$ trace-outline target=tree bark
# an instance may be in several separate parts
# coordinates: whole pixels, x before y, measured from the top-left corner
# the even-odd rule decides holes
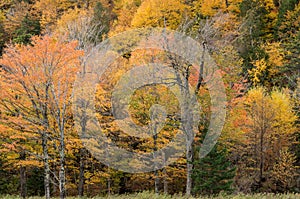
[[[85,182],[84,176],[84,172],[85,162],[84,164],[85,158],[85,150],[86,149],[82,148],[80,150],[80,161],[79,176],[78,192],[78,195],[81,197],[85,196],[84,195],[84,180]]]
[[[194,159],[193,154],[194,134],[193,124],[194,122],[193,113],[192,115],[193,109],[193,102],[190,95],[189,84],[188,79],[189,81],[189,67],[185,72],[184,86],[185,88],[182,92],[184,96],[184,105],[182,106],[185,106],[183,115],[184,115],[183,121],[183,125],[184,131],[186,134],[186,150],[187,172],[186,191],[186,195],[189,196],[191,195],[192,187],[192,181],[193,161]],[[202,80],[202,76],[201,79],[200,85],[201,87]]]
[[[20,197],[22,198],[26,198],[26,192],[27,194],[26,185],[26,167],[21,165],[20,168]],[[26,159],[26,155],[24,151],[21,151],[20,156],[20,160],[24,160]]]
[[[45,195],[46,199],[50,199],[50,173],[49,158],[47,142],[47,136],[45,132],[43,132],[42,137],[42,144],[43,154],[44,172],[44,179]]]
[[[159,178],[158,173],[156,160],[156,156],[154,155],[154,178],[155,192],[157,194],[159,194]],[[156,124],[154,124],[153,141],[154,139],[154,154],[155,154],[156,151],[157,153],[157,139]]]
[[[108,196],[112,195],[111,194],[111,179],[109,176],[107,182]]]
[[[191,163],[187,163],[187,174],[186,189],[186,195],[190,196],[191,195],[192,185],[192,176],[191,178],[192,174],[193,166]],[[192,161],[191,148],[190,146],[187,146],[187,150],[186,154],[187,153],[186,157],[188,162],[191,161]]]
[[[163,168],[164,177],[163,182],[164,194],[168,194],[168,185],[167,176],[166,167]]]
[[[154,177],[155,175],[154,179],[155,177],[155,183],[154,181],[155,187],[155,193],[158,194],[159,194],[159,181],[158,172],[156,169],[154,172]]]
[[[193,163],[192,165],[193,159],[193,141],[194,137],[193,126],[192,127],[193,122],[192,107],[193,103],[190,95],[189,84],[188,79],[189,81],[189,68],[185,69],[184,73],[184,78],[181,78],[181,77],[177,68],[178,63],[175,62],[171,64],[173,64],[173,68],[175,69],[176,79],[177,82],[180,87],[181,95],[183,99],[183,104],[180,106],[183,106],[183,114],[181,119],[182,121],[183,130],[185,134],[186,140],[186,158],[187,164],[186,162],[187,169],[186,178],[186,195],[189,196],[191,195],[192,185],[192,177]],[[201,83],[200,85],[199,83],[199,89],[200,87]]]
[[[59,182],[60,198],[63,199],[66,197],[65,182],[65,150],[64,133],[64,127],[62,126],[60,130],[60,153],[59,151],[60,157],[60,165],[59,178]]]
[[[229,7],[229,3],[228,0],[225,0],[226,9],[227,8]]]

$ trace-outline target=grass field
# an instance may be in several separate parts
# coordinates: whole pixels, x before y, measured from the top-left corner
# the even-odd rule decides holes
[[[127,195],[117,195],[101,197],[93,197],[93,199],[153,199],[198,199],[196,198],[203,199],[300,199],[300,194],[272,194],[268,193],[264,194],[262,193],[250,195],[239,194],[237,195],[222,195],[206,197],[189,197],[178,195],[172,195],[174,196],[168,195],[157,195],[153,193],[149,192],[141,192],[143,193],[139,193]],[[18,199],[21,197],[15,196],[11,196],[7,195],[9,196],[0,196],[1,199]],[[44,197],[30,197],[30,199],[41,199]],[[68,199],[80,199],[77,197],[68,197]]]

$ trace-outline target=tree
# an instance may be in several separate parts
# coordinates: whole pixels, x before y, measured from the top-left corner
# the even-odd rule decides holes
[[[176,122],[171,119],[176,117],[175,112],[178,112],[178,102],[172,94],[168,91],[166,87],[162,84],[163,85],[150,86],[152,87],[146,87],[135,92],[135,94],[132,98],[131,105],[131,113],[135,120],[137,124],[145,126],[150,125],[153,127],[150,129],[152,136],[152,140],[147,139],[147,141],[142,144],[143,150],[149,151],[153,150],[154,152],[160,149],[171,140],[176,132]],[[167,186],[167,177],[166,171],[167,169],[166,167],[162,169],[162,172],[158,171],[159,170],[154,171],[154,181],[155,193],[159,194],[159,189],[160,179],[163,178],[164,189],[164,193],[168,193]],[[164,108],[168,116],[166,119],[163,117],[164,113],[162,107]],[[162,126],[162,121],[166,120],[164,126]]]
[[[267,59],[267,54],[261,46],[267,41],[272,41],[274,34],[274,28],[276,19],[276,15],[274,15],[275,9],[273,2],[268,0],[261,1],[257,0],[243,0],[240,5],[240,14],[239,14],[242,19],[242,24],[240,30],[241,35],[239,39],[243,45],[238,47],[240,54],[244,61],[243,68],[244,75],[248,77],[248,71],[255,68],[255,62],[259,60]],[[263,64],[259,64],[259,66],[263,66]]]
[[[42,37],[33,37],[31,46],[19,45],[11,46],[7,48],[3,57],[0,61],[2,68],[0,76],[1,77],[0,86],[2,90],[1,95],[1,103],[3,110],[13,117],[7,117],[7,124],[12,124],[12,127],[23,132],[30,132],[40,137],[43,154],[42,156],[43,160],[45,176],[44,180],[46,198],[50,198],[50,173],[48,140],[58,138],[59,142],[60,167],[59,178],[61,197],[64,197],[65,191],[64,185],[65,181],[64,176],[65,146],[64,142],[65,138],[66,123],[69,117],[68,112],[68,108],[70,103],[69,99],[73,81],[78,70],[79,60],[78,58],[82,55],[81,51],[75,49],[77,45],[77,42],[65,43],[49,36]]]
[[[14,34],[14,31],[19,28],[26,15],[31,14],[30,11],[32,7],[32,5],[26,2],[22,1],[21,2],[17,2],[12,4],[7,10],[5,14],[5,18],[4,23],[5,30],[9,37],[10,38],[12,38]]]
[[[0,142],[0,151],[6,158],[2,160],[6,160],[2,167],[8,170],[14,170],[19,171],[19,181],[20,197],[25,198],[27,197],[27,181],[28,177],[27,175],[31,172],[31,168],[35,167],[40,168],[41,166],[40,162],[37,158],[37,153],[40,151],[38,146],[35,144],[37,140],[34,135],[30,132],[21,131],[9,126],[10,124],[7,125],[7,120],[10,116],[6,115],[5,111],[1,116],[0,123],[0,137],[3,142]],[[0,110],[3,110],[0,104]]]
[[[5,43],[5,35],[4,26],[4,22],[3,24],[5,17],[4,15],[1,11],[0,13],[0,39],[1,37],[0,42],[0,56],[2,55],[2,51],[4,47]]]
[[[207,0],[203,0],[201,1],[195,1],[195,7],[201,16],[201,18],[210,17],[214,16],[216,14],[220,11],[225,10],[225,9],[227,6],[225,1],[223,0],[219,0],[211,1]]]
[[[288,13],[287,12],[294,10],[294,9],[299,2],[299,0],[287,0],[283,1],[281,0],[277,0],[277,3],[276,3],[279,8],[278,15],[277,28],[281,26],[283,21],[284,21],[285,16],[284,18],[284,16]],[[279,32],[276,34],[280,34],[280,30]]]
[[[13,42],[15,43],[19,43],[26,44],[30,43],[30,41],[31,37],[35,35],[39,35],[41,32],[40,24],[38,20],[32,19],[31,20],[27,14],[22,21],[20,27],[15,30],[14,33],[15,37],[14,35]]]
[[[113,12],[116,13],[115,19],[113,24],[112,25],[110,33],[110,35],[114,35],[127,30],[127,29],[131,28],[131,23],[134,16],[137,10],[141,4],[142,2],[142,0],[132,0],[134,1],[128,0],[116,0],[114,3]]]
[[[217,194],[223,191],[229,193],[233,191],[232,187],[233,179],[235,175],[235,167],[233,167],[229,161],[226,156],[226,148],[218,149],[221,146],[215,145],[211,152],[205,157],[201,159],[194,161],[193,177],[194,181],[194,186],[193,191],[195,194],[208,195]]]
[[[281,71],[284,70],[284,50],[279,42],[275,42],[271,43],[267,43],[261,46],[261,49],[266,53],[266,57],[263,58],[252,62],[253,66],[252,70],[248,70],[249,76],[249,78],[251,82],[254,86],[264,86],[268,88],[270,88],[275,85],[279,85],[280,84],[281,74],[282,76]]]
[[[277,157],[277,161],[274,165],[272,171],[272,179],[274,182],[275,187],[273,188],[277,191],[284,192],[291,190],[292,187],[295,182],[295,177],[300,176],[297,172],[297,168],[295,164],[296,162],[296,156],[289,151],[288,148],[283,148],[280,152],[280,154],[278,158]]]
[[[163,2],[159,0],[145,0],[137,10],[133,18],[131,23],[133,27],[165,27],[165,26],[171,29],[177,29],[183,18],[184,12],[187,7],[187,6],[183,4],[181,0],[177,0],[165,1]]]
[[[300,66],[299,48],[300,40],[300,28],[299,24],[300,20],[300,3],[296,5],[294,10],[288,11],[282,20],[281,26],[279,28],[279,34],[278,32],[279,38],[283,41],[282,46],[285,51],[284,56],[284,67],[280,69],[281,77],[279,80],[281,82],[281,86],[289,85],[292,90],[295,90],[297,86],[296,82],[300,72],[299,70]]]
[[[280,151],[285,147],[291,147],[295,139],[295,135],[296,129],[295,125],[296,117],[292,107],[292,102],[286,92],[274,90],[269,95],[264,88],[260,87],[250,90],[244,102],[244,106],[247,113],[247,118],[244,122],[244,129],[243,127],[244,135],[244,140],[236,150],[239,155],[238,170],[238,176],[242,174],[246,173],[250,184],[244,185],[245,187],[249,186],[253,189],[265,190],[270,187],[270,178],[273,176],[268,171],[272,170],[274,164],[276,159],[280,154]],[[243,126],[243,124],[239,124],[238,126]]]
[[[110,25],[111,17],[109,14],[109,10],[103,6],[100,2],[97,2],[97,3],[94,9],[92,22],[91,22],[93,27],[94,26],[96,27],[96,31],[100,33],[100,34],[95,36],[95,43],[100,42],[103,40],[103,36],[104,36],[108,33],[110,29]]]

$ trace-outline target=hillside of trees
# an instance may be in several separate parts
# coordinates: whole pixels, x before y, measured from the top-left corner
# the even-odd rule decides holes
[[[208,196],[221,193],[233,194],[272,193],[300,193],[300,187],[300,27],[300,0],[0,0],[0,195],[18,195],[23,198],[31,196],[59,197],[76,196],[101,196],[149,191],[162,194],[176,194],[183,193],[189,196]],[[161,44],[163,49],[134,48],[142,42],[139,38],[147,36],[147,30],[159,30],[166,43],[174,38],[170,34],[176,32],[193,39],[201,48],[199,65],[171,52],[171,46]],[[218,112],[214,116],[214,97],[222,98],[221,93],[210,94],[211,88],[222,83],[210,79],[220,74],[226,97],[226,115],[220,136],[205,155],[201,156],[201,147],[205,145],[207,136],[211,130],[210,121],[223,114]],[[136,66],[149,64],[162,64],[176,73],[176,82],[152,83],[157,77],[139,75],[138,70],[131,70]],[[156,160],[150,166],[142,160],[113,159],[112,145],[133,153],[153,155],[154,159],[162,157],[164,161],[163,166],[156,170]],[[89,76],[93,67],[94,52],[108,44],[114,47],[102,57],[116,56],[100,77]],[[182,147],[185,152],[175,160],[168,159],[166,154],[156,157],[157,152],[169,146],[177,134],[184,135],[185,146],[172,146],[174,151]],[[93,118],[97,121],[108,141],[104,142],[86,136],[88,126]],[[97,79],[97,86],[91,90],[78,91],[78,76],[85,80]],[[218,68],[207,75],[206,69],[209,64],[206,55],[210,56]],[[96,156],[102,152],[108,160],[117,162],[120,166],[112,166]],[[148,81],[147,85],[135,88],[134,78]],[[150,125],[151,136],[135,136]],[[130,97],[122,95],[122,89],[134,89]],[[130,118],[137,127],[126,126],[125,116]],[[150,39],[145,40],[144,46],[156,44]],[[89,112],[91,105],[95,112],[92,119]],[[177,91],[183,96],[196,96],[178,99]],[[121,82],[131,84],[130,88],[123,86]],[[198,108],[200,117],[193,117]],[[83,99],[90,95],[93,102]],[[74,103],[79,104],[79,109],[74,110]],[[126,38],[122,38],[125,31],[129,31]],[[184,51],[187,56],[196,53]],[[119,101],[115,104],[111,102],[112,98]],[[162,118],[163,123],[153,122]],[[129,113],[123,113],[126,105]],[[173,78],[163,72],[164,77]],[[129,77],[127,71],[133,71]],[[128,106],[124,103],[129,98]],[[190,46],[193,50],[198,46]]]

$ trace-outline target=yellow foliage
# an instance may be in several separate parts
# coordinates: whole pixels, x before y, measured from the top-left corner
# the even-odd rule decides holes
[[[274,111],[274,121],[272,122],[272,126],[273,130],[272,133],[272,137],[275,139],[281,139],[280,142],[284,142],[284,141],[292,143],[294,139],[286,139],[284,136],[291,138],[296,131],[297,129],[295,123],[297,119],[297,117],[294,112],[293,107],[293,103],[289,96],[288,91],[283,92],[278,90],[275,90],[271,92],[272,108]]]
[[[215,15],[217,13],[221,11],[223,11],[223,12],[227,10],[232,13],[238,14],[240,12],[239,5],[242,1],[243,0],[228,0],[228,7],[226,7],[226,1],[224,0],[202,0],[198,1],[195,1],[194,5],[196,12],[198,12],[205,17],[211,17]]]
[[[273,168],[280,170],[276,162],[276,158],[280,156],[282,150],[293,145],[295,140],[296,125],[295,124],[297,118],[292,108],[293,106],[292,102],[287,91],[274,90],[269,94],[264,87],[256,87],[258,88],[251,89],[244,100],[244,108],[246,115],[245,119],[240,118],[241,122],[237,123],[237,128],[231,131],[244,137],[239,139],[241,142],[237,145],[233,146],[233,154],[239,158],[243,158],[242,162],[238,165],[238,172],[237,177],[240,182],[246,180],[249,186],[254,184],[262,178],[271,179],[273,174],[270,172]],[[267,180],[266,182],[262,182],[264,186],[271,188],[272,186]],[[245,133],[240,133],[241,129]],[[242,113],[237,115],[241,117]]]
[[[10,12],[6,13],[6,18],[4,21],[4,27],[6,31],[7,32],[11,34],[12,34],[15,29],[19,26],[24,18],[28,13],[30,9],[30,5],[29,4],[22,1],[22,2],[16,4],[11,8]],[[1,15],[0,13],[0,18],[2,18]]]
[[[229,4],[228,9],[230,12],[238,14],[239,12],[240,14],[240,10],[239,5],[243,0],[228,0]]]
[[[36,2],[35,7],[37,10],[41,11],[41,15],[42,14],[40,22],[43,29],[48,28],[48,27],[54,25],[56,22],[57,17],[58,19],[58,0],[41,0]]]
[[[280,42],[276,42],[272,43],[267,43],[267,44],[263,46],[264,51],[265,50],[269,57],[268,60],[270,64],[272,67],[283,66],[284,54],[282,47]]]
[[[215,15],[218,11],[223,10],[226,8],[225,1],[223,0],[202,0],[201,2],[200,13],[205,16],[211,16]]]
[[[133,27],[148,27],[146,26],[155,27],[164,27],[164,23],[166,23],[166,26],[171,29],[176,29],[181,22],[184,12],[187,7],[187,6],[183,4],[182,0],[172,0],[168,1],[154,0],[145,0],[138,9],[136,13],[133,18],[132,23],[131,23]]]
[[[252,63],[255,67],[250,70],[248,70],[251,80],[254,86],[262,85],[267,86],[266,84],[270,83],[272,78],[276,76],[280,71],[280,67],[283,67],[284,61],[284,53],[280,42],[274,42],[272,43],[268,43],[264,45],[262,45],[262,49],[267,53],[268,57],[267,59],[265,58],[261,58],[263,59],[253,61]]]
[[[260,60],[257,60],[251,63],[255,66],[250,70],[248,70],[248,72],[252,79],[252,81],[254,85],[255,86],[259,85],[261,83],[261,79],[265,72],[266,72],[267,68],[267,63],[265,59],[264,58]]]
[[[35,3],[34,7],[37,11],[41,13],[41,18],[40,22],[42,28],[48,30],[52,30],[56,24],[61,15],[70,9],[73,9],[78,6],[79,3],[84,4],[84,2],[80,2],[67,0],[40,0]],[[93,3],[95,2],[90,2]]]
[[[256,134],[260,132],[264,134],[265,144],[268,145],[268,149],[265,152],[274,157],[278,155],[280,150],[284,147],[289,147],[294,143],[295,137],[296,128],[295,123],[297,118],[293,110],[293,104],[287,91],[273,90],[271,94],[267,94],[266,90],[262,87],[258,87],[249,91],[245,104],[247,108],[248,113],[248,117],[253,125],[249,125],[249,134]],[[261,127],[265,128],[262,130],[259,128]],[[271,158],[270,161],[274,161]]]
[[[124,31],[131,27],[131,22],[137,10],[141,3],[141,0],[116,0],[115,2],[114,9],[114,13],[118,14],[117,15],[117,20],[115,20],[112,29],[111,27],[110,36],[111,36]]]
[[[65,33],[70,30],[69,29],[68,25],[71,23],[77,23],[77,24],[79,31],[82,25],[84,25],[83,26],[87,24],[83,24],[78,23],[78,19],[79,19],[91,16],[92,11],[75,8],[68,11],[58,20],[57,21],[57,28],[56,28],[59,33]]]
[[[297,167],[295,166],[296,160],[296,156],[289,152],[288,148],[283,148],[280,152],[277,163],[274,164],[272,171],[272,177],[275,182],[276,185],[280,183],[281,183],[282,186],[284,190],[286,190],[292,186],[293,179],[297,176]]]

